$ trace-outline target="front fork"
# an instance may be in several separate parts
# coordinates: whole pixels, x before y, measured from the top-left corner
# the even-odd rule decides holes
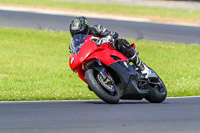
[[[105,68],[100,60],[97,60],[97,62],[98,66],[94,66],[93,69],[99,72],[99,73],[102,77],[105,83],[112,84],[114,84],[114,80],[113,79],[109,73],[107,73],[106,68]]]

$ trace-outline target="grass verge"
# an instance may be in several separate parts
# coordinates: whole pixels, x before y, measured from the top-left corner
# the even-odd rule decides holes
[[[62,32],[44,31],[26,29],[8,28],[0,28],[0,95],[0,100],[64,100],[87,99],[97,99],[97,97],[88,89],[86,84],[75,74],[73,74],[68,65],[68,60],[69,56],[68,47],[71,38],[69,33]],[[165,83],[168,90],[168,96],[195,96],[200,95],[200,52],[200,46],[196,45],[189,45],[170,43],[143,41],[136,41],[136,45],[140,52],[140,58],[145,62],[159,74]],[[128,40],[132,42],[134,40]]]
[[[5,4],[18,5],[35,7],[46,8],[51,7],[49,8],[66,10],[77,11],[83,11],[97,13],[113,14],[118,15],[125,16],[140,17],[147,18],[154,22],[161,22],[174,23],[189,24],[200,25],[200,11],[198,10],[189,10],[177,9],[157,8],[151,7],[133,6],[114,4],[106,4],[88,3],[74,2],[54,0],[33,0],[35,1],[27,0],[0,0],[0,4]]]

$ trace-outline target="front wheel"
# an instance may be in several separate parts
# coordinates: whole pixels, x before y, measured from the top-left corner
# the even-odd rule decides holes
[[[150,90],[149,94],[145,97],[145,99],[152,103],[159,103],[163,102],[166,98],[167,94],[167,91],[165,86],[163,82],[159,76],[150,68],[149,68],[153,74],[157,75],[156,76],[155,78],[151,78],[150,76],[149,81],[149,87],[148,87]]]
[[[119,102],[120,98],[119,90],[118,89],[114,82],[113,80],[112,82],[112,77],[109,75],[107,75],[111,77],[109,79],[108,76],[106,80],[104,80],[102,76],[99,72],[92,69],[88,69],[87,71],[86,69],[85,75],[87,82],[91,90],[101,99],[107,103],[111,104],[115,104]]]

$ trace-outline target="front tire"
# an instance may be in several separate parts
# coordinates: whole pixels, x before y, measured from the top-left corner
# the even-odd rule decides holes
[[[119,90],[118,89],[116,85],[114,84],[113,83],[111,87],[114,87],[110,89],[112,90],[111,91],[107,91],[109,90],[105,88],[106,86],[106,85],[102,83],[101,78],[99,78],[99,72],[92,69],[88,69],[87,71],[86,69],[85,75],[87,82],[92,91],[101,99],[107,103],[111,104],[115,104],[119,102],[120,98]]]

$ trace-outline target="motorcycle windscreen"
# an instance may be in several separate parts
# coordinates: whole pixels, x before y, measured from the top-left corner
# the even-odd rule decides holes
[[[78,54],[78,53],[80,50],[85,40],[87,39],[88,35],[82,34],[78,34],[74,36],[73,37],[71,41],[71,44],[69,46],[69,52],[73,54]]]

